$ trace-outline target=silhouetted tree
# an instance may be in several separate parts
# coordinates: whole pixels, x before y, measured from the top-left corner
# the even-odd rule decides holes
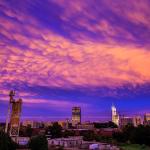
[[[143,126],[141,125],[139,126],[132,131],[129,139],[131,142],[131,143],[135,143],[142,144],[150,145],[150,126]]]
[[[127,139],[123,133],[124,132],[114,132],[113,135],[113,139],[117,140],[119,142],[123,143],[127,141]]]
[[[63,137],[75,136],[75,131],[71,130],[65,130],[62,134]]]
[[[52,138],[57,138],[62,137],[62,127],[57,123],[59,122],[55,122],[52,126],[49,127],[49,130]]]
[[[30,141],[29,142],[29,148],[32,150],[48,150],[48,142],[45,136],[41,135],[37,135],[39,136],[32,137]]]
[[[93,141],[95,139],[95,135],[93,131],[89,130],[86,131],[84,131],[84,132],[80,134],[83,136],[83,140],[88,141]]]
[[[127,124],[123,129],[123,134],[126,141],[130,141],[130,139],[133,133],[134,133],[135,127],[131,124]]]
[[[32,130],[31,125],[28,125],[25,131],[26,136],[31,137],[33,132],[33,128]]]
[[[117,128],[118,126],[114,123],[110,121],[109,122],[101,123],[96,123],[98,122],[94,123],[94,127],[97,128]]]
[[[135,144],[141,144],[150,145],[150,126],[145,126],[141,125],[137,127],[132,126],[134,125],[129,124],[123,128],[122,132],[117,132],[113,133],[113,138],[117,140],[119,142],[129,142]]]
[[[0,150],[16,150],[17,146],[17,144],[11,140],[11,138],[7,135],[9,134],[7,134],[2,131],[0,131]]]

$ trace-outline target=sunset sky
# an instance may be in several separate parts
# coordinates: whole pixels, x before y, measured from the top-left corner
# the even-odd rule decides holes
[[[82,110],[82,116],[83,120],[109,120],[111,116],[111,107],[112,103],[116,106],[120,114],[129,116],[143,114],[150,111],[150,8],[150,0],[0,0],[0,120],[4,120],[7,113],[8,100],[9,100],[8,94],[11,89],[16,90],[16,99],[21,98],[23,99],[22,119],[28,119],[53,120],[71,118],[71,110],[72,106],[80,106]]]

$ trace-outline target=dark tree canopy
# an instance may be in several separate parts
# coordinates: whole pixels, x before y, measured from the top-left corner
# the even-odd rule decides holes
[[[29,148],[32,150],[48,150],[48,142],[45,136],[40,135],[38,136],[32,137],[30,141],[29,142]]]
[[[83,135],[83,140],[88,141],[93,141],[95,139],[95,135],[93,131],[89,130],[81,132],[82,137]]]
[[[2,131],[0,131],[0,150],[16,150],[17,146],[17,144],[13,142],[9,136],[7,135],[9,134],[7,134]]]
[[[95,122],[94,125],[95,128],[117,128],[118,126],[114,123],[110,121],[109,122],[101,123],[99,123]]]
[[[145,126],[141,125],[137,127],[135,127],[132,125],[128,125],[126,126],[125,126],[123,130],[121,131],[123,132],[118,132],[113,134],[113,138],[115,139],[119,142],[129,142],[135,144],[142,144],[149,145],[150,147],[150,126]]]
[[[49,130],[52,138],[57,138],[62,137],[62,127],[56,122],[51,126],[50,126],[48,130]]]
[[[62,136],[66,138],[70,136],[75,136],[75,131],[71,130],[65,130],[62,134]]]
[[[25,131],[26,136],[31,137],[33,132],[33,130],[30,125],[28,125]]]

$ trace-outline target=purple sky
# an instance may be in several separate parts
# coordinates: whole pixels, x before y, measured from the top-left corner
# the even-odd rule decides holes
[[[93,0],[8,0],[1,0],[0,3],[0,120],[4,120],[7,112],[8,98],[9,90],[15,89],[16,93],[16,98],[22,97],[23,101],[23,109],[22,118],[31,118],[45,120],[63,119],[71,117],[71,106],[81,106],[83,120],[109,120],[111,112],[111,103],[115,104],[120,114],[129,115],[136,115],[150,112],[150,12],[149,8],[150,4],[150,0]]]

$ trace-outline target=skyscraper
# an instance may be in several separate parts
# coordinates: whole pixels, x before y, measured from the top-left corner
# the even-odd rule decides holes
[[[112,112],[112,122],[119,126],[119,114],[118,114],[115,106],[113,104],[111,108]]]
[[[146,125],[150,125],[150,113],[146,113],[144,116],[144,124]]]
[[[73,107],[72,110],[72,125],[75,126],[76,124],[80,124],[81,122],[81,108],[79,107]]]

